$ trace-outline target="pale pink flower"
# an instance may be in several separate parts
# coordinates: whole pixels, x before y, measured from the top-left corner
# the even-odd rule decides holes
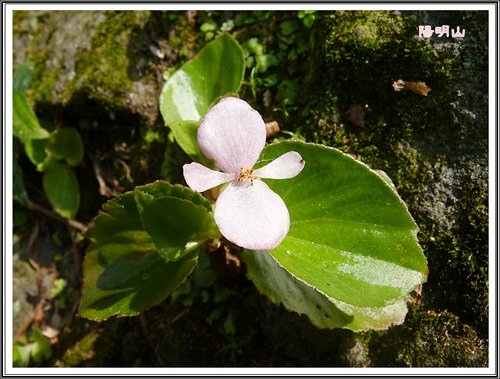
[[[198,143],[201,150],[206,157],[213,160],[215,165],[221,171],[215,171],[195,162],[184,165],[183,170],[185,181],[194,191],[202,192],[227,182],[229,183],[219,196],[215,204],[214,219],[224,237],[241,247],[256,250],[265,250],[274,248],[279,245],[288,232],[290,224],[290,216],[284,201],[263,182],[261,178],[276,179],[287,179],[297,176],[305,165],[301,155],[293,151],[285,153],[262,168],[253,169],[266,143],[266,131],[265,124],[259,113],[243,100],[232,97],[225,97],[209,110],[201,122],[197,134]]]

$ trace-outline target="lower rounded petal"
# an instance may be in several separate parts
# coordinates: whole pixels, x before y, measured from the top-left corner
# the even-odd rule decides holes
[[[242,183],[232,182],[227,187],[220,195],[215,205],[214,218],[216,223],[224,237],[241,247],[254,250],[269,250],[279,245],[288,232],[290,223],[289,212],[281,197],[275,193],[263,182],[255,179],[253,183],[247,182]]]

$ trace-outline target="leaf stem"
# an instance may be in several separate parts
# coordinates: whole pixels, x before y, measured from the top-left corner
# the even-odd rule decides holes
[[[83,233],[87,231],[88,225],[76,220],[72,219],[66,219],[56,214],[50,210],[28,199],[27,206],[28,210],[36,211],[45,215],[53,219],[71,227]]]

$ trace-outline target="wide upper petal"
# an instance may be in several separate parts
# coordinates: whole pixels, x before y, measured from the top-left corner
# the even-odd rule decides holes
[[[189,187],[198,192],[202,192],[215,187],[223,183],[230,181],[234,179],[234,174],[225,173],[217,171],[212,170],[198,163],[194,162],[189,164],[185,164],[183,167],[183,174],[186,181]]]
[[[254,180],[253,183],[248,182],[240,183],[232,181],[219,196],[215,205],[214,218],[216,223],[224,237],[241,247],[254,250],[265,250],[274,248],[280,244],[288,232],[290,223],[289,212],[281,197],[275,193],[261,180]]]
[[[216,166],[222,171],[230,173],[237,173],[242,168],[252,168],[264,147],[266,139],[266,131],[265,124],[259,113],[243,100],[232,97],[227,97],[222,99],[207,112],[200,124],[197,134],[198,143],[203,154],[208,158],[214,160]]]
[[[261,168],[254,171],[253,174],[261,178],[278,179],[285,179],[292,178],[299,174],[304,167],[305,163],[300,154],[294,151],[290,151],[280,156],[265,166]]]

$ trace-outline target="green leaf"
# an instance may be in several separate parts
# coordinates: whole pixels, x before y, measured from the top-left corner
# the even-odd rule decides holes
[[[217,24],[215,21],[211,20],[208,21],[203,23],[200,27],[200,31],[204,32],[215,31],[217,28]]]
[[[204,207],[200,205],[195,204],[190,200],[173,196],[164,196],[155,198],[153,195],[143,192],[139,189],[136,189],[135,194],[138,208],[143,226],[153,240],[158,251],[162,256],[168,260],[177,260],[192,251],[199,248],[205,241],[218,238],[218,230],[214,222],[211,212]]]
[[[23,92],[27,91],[31,82],[32,75],[29,63],[24,63],[15,70],[13,80],[13,87],[14,91],[19,91]]]
[[[49,359],[52,354],[52,347],[49,340],[43,335],[41,331],[37,329],[33,329],[31,335],[32,340],[33,338],[33,349],[31,352],[32,357],[35,362],[40,362],[43,360]]]
[[[278,65],[279,62],[277,57],[273,54],[263,54],[261,55],[257,55],[256,58],[257,65],[256,66],[257,71],[261,73],[265,73],[270,67]]]
[[[19,138],[24,141],[30,139],[43,139],[49,137],[49,132],[41,127],[25,92],[18,91],[14,91],[13,96],[13,132],[14,136]]]
[[[65,160],[71,166],[76,166],[82,161],[84,152],[81,137],[78,131],[74,128],[60,128],[62,129],[57,129],[51,133],[49,140],[47,142],[47,150],[50,156],[56,159]]]
[[[28,367],[30,360],[30,356],[32,348],[32,346],[30,345],[24,345],[19,342],[15,342],[13,348],[13,366],[16,367]]]
[[[300,86],[297,80],[291,79],[286,79],[281,82],[278,87],[278,90],[276,95],[276,99],[281,102],[285,102],[290,105],[295,104],[299,97],[300,93]]]
[[[184,151],[187,154],[195,161],[203,164],[209,167],[213,165],[212,161],[206,158],[201,151],[198,144],[197,139],[197,132],[199,124],[199,121],[181,121],[177,122],[172,122],[170,125],[175,137],[175,139],[179,145]]]
[[[400,301],[418,285],[425,281],[427,274],[426,260],[416,238],[418,229],[402,200],[386,181],[368,167],[333,148],[300,142],[282,142],[267,146],[262,154],[260,166],[288,151],[298,151],[305,161],[305,168],[297,177],[286,180],[266,180],[269,186],[282,197],[289,209],[291,220],[289,233],[280,245],[269,252],[281,266],[298,280],[329,298],[357,309],[367,308],[371,310],[383,309]]]
[[[316,18],[315,14],[313,14],[317,11],[309,10],[305,10],[307,11],[299,11],[298,14],[298,18],[303,20],[302,21],[303,25],[308,28],[311,28]]]
[[[31,359],[32,360],[37,363],[50,358],[52,354],[52,347],[49,340],[37,329],[33,329],[30,334],[30,341],[22,340],[15,342],[13,348],[13,366],[18,367],[29,367]]]
[[[264,251],[250,251],[244,250],[243,259],[247,266],[248,276],[255,284],[260,293],[264,294],[276,305],[283,304],[285,308],[307,316],[317,328],[348,328],[355,331],[359,331],[371,329],[385,329],[394,324],[401,324],[404,320],[407,311],[406,300],[401,300],[382,308],[366,308],[358,307],[330,298],[292,275],[279,265],[277,261],[271,255]]]
[[[79,207],[80,199],[80,195],[78,181],[72,169],[60,164],[56,164],[44,173],[42,182],[45,194],[56,212],[63,217],[70,219],[74,218]]]
[[[178,184],[174,185],[162,180],[155,181],[156,182],[141,186],[136,187],[136,190],[143,192],[158,198],[165,196],[172,196],[188,200],[195,204],[204,207],[208,211],[212,211],[212,206],[209,201],[198,192],[194,191],[189,188]]]
[[[16,228],[16,227],[24,225],[28,220],[28,217],[26,212],[19,210],[14,209],[13,214],[13,227]]]
[[[178,250],[178,259],[174,261],[168,259],[159,252],[161,247],[169,251],[168,239],[158,236],[163,231],[168,236],[172,236],[169,226],[162,224],[163,220],[155,220],[159,224],[154,226],[153,210],[148,208],[156,205],[163,207],[165,200],[180,199],[183,209],[190,206],[197,211],[211,212],[211,204],[199,194],[185,187],[160,181],[151,184],[137,187],[135,191],[129,192],[106,203],[89,230],[87,236],[91,242],[86,254],[83,267],[84,276],[82,296],[80,304],[80,314],[84,317],[96,320],[102,320],[114,315],[121,316],[135,315],[159,303],[181,284],[192,271],[197,262],[199,251],[195,246],[189,246],[190,234],[197,235],[204,234],[197,229],[189,233],[182,231],[183,236],[189,236],[181,242],[176,235],[172,241]],[[167,210],[171,217],[175,217],[177,209],[172,212]],[[162,245],[159,249],[155,242]],[[152,231],[153,237],[147,231]]]
[[[259,42],[258,38],[253,37],[255,38],[251,38],[243,43],[243,47],[250,53],[258,56],[259,55],[263,55],[264,53],[264,46]]]
[[[191,277],[194,283],[203,288],[208,287],[215,283],[217,279],[217,275],[212,268],[210,260],[206,254],[201,254],[200,257],[199,262],[193,273]]]
[[[36,166],[38,166],[44,162],[48,157],[45,151],[46,140],[42,139],[42,140],[35,139],[33,140],[26,140],[24,144],[26,154],[32,163]]]
[[[207,111],[212,103],[219,97],[229,93],[237,92],[242,82],[244,73],[244,54],[243,50],[236,40],[227,33],[223,33],[217,38],[205,46],[194,59],[187,62],[178,70],[168,78],[162,90],[160,101],[160,109],[166,125],[171,128],[178,143],[193,159],[201,156],[196,140],[196,130],[200,120]]]
[[[33,139],[24,141],[24,146],[26,154],[30,160],[35,166],[38,172],[43,172],[49,169],[55,165],[57,161],[46,153],[46,147],[49,139]]]
[[[13,199],[22,205],[27,205],[29,199],[26,191],[24,179],[22,170],[17,161],[17,159],[13,159]]]
[[[49,132],[41,127],[26,94],[31,81],[31,71],[27,62],[16,69],[14,73],[13,84],[13,135],[24,141],[32,139],[43,139],[49,137]]]
[[[296,20],[285,20],[287,21],[283,21],[280,25],[281,29],[281,33],[285,36],[290,36],[296,32],[300,27],[300,23]]]

